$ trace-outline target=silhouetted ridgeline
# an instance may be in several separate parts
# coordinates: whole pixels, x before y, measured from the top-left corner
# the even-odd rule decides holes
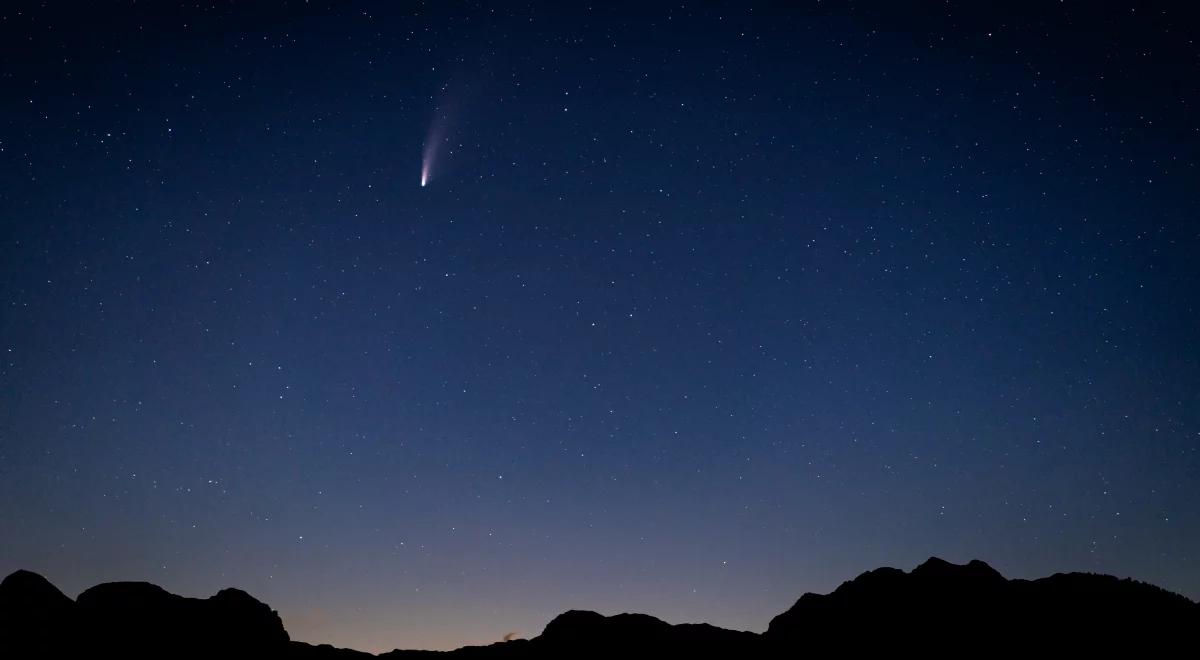
[[[982,561],[957,566],[933,557],[909,573],[886,567],[863,574],[826,595],[804,594],[792,608],[774,618],[764,634],[734,631],[703,624],[672,625],[642,613],[607,616],[573,609],[553,619],[538,637],[446,652],[396,650],[378,658],[605,658],[674,657],[796,658],[819,654],[873,651],[975,656],[1009,652],[1150,651],[1193,643],[1194,633],[1200,630],[1200,605],[1152,585],[1104,575],[1073,573],[1032,580],[1008,580]],[[207,599],[183,598],[145,582],[106,583],[84,591],[74,602],[38,574],[19,570],[0,582],[0,657],[247,658],[370,658],[370,654],[291,641],[276,612],[239,589],[226,589]]]

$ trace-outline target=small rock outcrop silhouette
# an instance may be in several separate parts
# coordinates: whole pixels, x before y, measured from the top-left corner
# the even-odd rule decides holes
[[[980,560],[958,565],[933,557],[910,572],[887,567],[866,572],[825,595],[806,593],[787,611],[775,617],[764,634],[723,629],[706,624],[671,624],[644,614],[605,615],[573,609],[553,618],[539,636],[443,652],[398,650],[375,656],[357,651],[291,641],[277,613],[241,590],[225,589],[208,599],[183,598],[146,582],[114,582],[91,587],[73,601],[41,576],[21,570],[0,581],[0,658],[74,657],[169,658],[278,658],[328,660],[443,658],[787,658],[825,654],[854,655],[879,652],[941,656],[990,656],[1002,653],[1089,652],[1155,654],[1191,641],[1193,631],[1200,630],[1200,604],[1152,585],[1105,575],[1069,572],[1035,580],[1009,580]]]

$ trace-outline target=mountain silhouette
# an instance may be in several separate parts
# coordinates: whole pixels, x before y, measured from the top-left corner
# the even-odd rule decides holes
[[[46,649],[45,656],[56,655],[55,650],[64,648],[64,641],[61,637],[61,632],[78,628],[75,616],[75,603],[41,575],[23,570],[18,570],[5,578],[0,584],[0,656],[15,657],[5,651],[32,648]]]
[[[934,557],[909,572],[887,567],[869,571],[823,595],[804,593],[791,608],[771,620],[765,634],[728,630],[706,624],[671,624],[644,614],[605,615],[573,609],[553,618],[539,636],[444,652],[397,650],[377,655],[290,640],[277,613],[242,590],[226,589],[207,599],[185,598],[146,582],[114,582],[91,587],[72,600],[44,578],[28,571],[16,571],[0,582],[0,657],[271,658],[330,660],[437,658],[647,658],[670,657],[795,658],[809,654],[880,652],[947,656],[1090,651],[1164,652],[1190,640],[1190,632],[1200,629],[1200,604],[1150,584],[1098,574],[1062,573],[1034,580],[1009,580],[980,560],[958,565]]]
[[[811,650],[876,651],[888,648],[906,648],[936,655],[978,653],[984,640],[990,653],[1042,647],[1082,650],[1144,647],[1180,640],[1200,622],[1200,607],[1186,598],[1145,583],[1098,574],[1067,573],[1034,580],[1008,580],[981,560],[958,566],[933,557],[909,573],[884,567],[863,574],[826,595],[804,594],[792,608],[772,619],[765,635],[773,648],[807,648]]]
[[[266,652],[287,644],[289,637],[277,613],[245,592],[235,589],[224,589],[208,599],[186,598],[172,594],[153,584],[142,582],[117,582],[98,585],[82,592],[76,600],[77,615],[91,641],[119,655],[139,654],[173,646],[185,639],[190,652],[198,654],[240,652],[252,654]]]

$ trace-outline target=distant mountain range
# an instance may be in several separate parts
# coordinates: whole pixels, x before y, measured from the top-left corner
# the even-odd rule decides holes
[[[933,557],[910,572],[887,567],[866,572],[825,595],[806,593],[787,611],[773,618],[764,634],[723,629],[706,624],[669,624],[646,614],[603,615],[574,609],[555,617],[537,637],[441,652],[396,650],[376,656],[357,651],[291,641],[277,613],[242,590],[226,589],[207,599],[182,598],[145,581],[108,583],[89,588],[73,601],[40,575],[19,570],[0,582],[0,658],[294,658],[298,659],[517,658],[795,658],[854,654],[957,657],[1059,653],[1134,653],[1141,656],[1188,652],[1200,630],[1200,606],[1184,597],[1142,582],[1090,573],[1062,573],[1035,580],[1008,580],[981,560],[958,566]]]

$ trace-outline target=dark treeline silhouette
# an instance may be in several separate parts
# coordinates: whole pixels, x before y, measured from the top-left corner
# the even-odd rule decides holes
[[[376,656],[357,651],[291,641],[277,613],[241,590],[227,588],[207,599],[182,598],[146,582],[108,583],[89,588],[72,601],[42,576],[19,570],[0,582],[0,657],[241,658],[353,659],[358,658],[612,658],[667,657],[788,658],[867,652],[954,656],[989,656],[1014,653],[1087,652],[1155,654],[1189,647],[1200,626],[1200,606],[1186,598],[1145,583],[1103,575],[1080,573],[1059,574],[1035,580],[1008,580],[981,560],[958,566],[933,557],[910,572],[885,567],[867,572],[826,595],[805,593],[791,609],[775,617],[764,634],[723,629],[706,624],[670,624],[644,614],[603,615],[573,609],[554,618],[538,636],[446,652],[397,650]]]

